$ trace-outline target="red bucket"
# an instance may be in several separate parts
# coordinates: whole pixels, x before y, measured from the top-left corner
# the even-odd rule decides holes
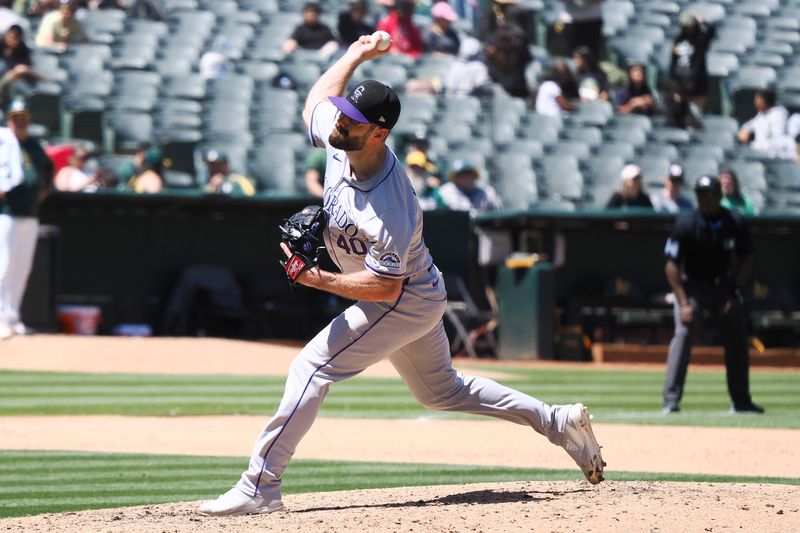
[[[58,311],[58,321],[60,329],[63,333],[78,335],[95,335],[102,318],[101,309],[96,306],[85,306],[70,305],[66,306],[59,306]]]

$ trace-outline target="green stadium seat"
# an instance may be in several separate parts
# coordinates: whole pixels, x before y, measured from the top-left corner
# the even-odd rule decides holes
[[[620,180],[621,171],[625,165],[625,159],[619,156],[611,155],[598,155],[588,160],[584,164],[584,176],[589,183],[596,184],[603,183],[617,185]]]
[[[598,128],[585,126],[583,127],[565,127],[561,133],[564,139],[582,142],[591,147],[597,146],[601,144],[603,140],[602,131]]]
[[[619,141],[605,141],[604,143],[595,149],[595,153],[599,156],[616,156],[621,158],[624,160],[628,160],[633,158],[635,154],[635,147],[631,144]]]
[[[717,3],[696,2],[686,5],[685,9],[703,17],[702,18],[707,22],[713,24],[723,19],[726,13],[725,9],[721,4]]]
[[[263,144],[254,151],[255,157],[249,161],[248,167],[250,176],[255,179],[258,191],[268,191],[290,193],[298,192],[297,175],[294,152],[287,146],[278,146],[271,144]]]
[[[712,158],[718,163],[724,162],[725,157],[725,151],[721,146],[708,144],[697,144],[693,143],[681,149],[681,154],[683,158]]]
[[[102,98],[90,96],[92,97],[79,97],[71,98],[65,101],[65,110],[63,116],[65,133],[67,137],[85,139],[89,140],[102,147],[104,141],[104,113],[106,109],[106,104]]]
[[[502,145],[503,155],[513,155],[518,154],[530,158],[539,158],[543,156],[544,152],[542,143],[533,139],[518,139],[516,138],[511,140],[507,144]]]
[[[554,155],[563,154],[573,155],[578,161],[584,161],[592,156],[592,150],[590,145],[584,142],[575,140],[559,140],[559,141],[549,146],[548,149],[549,153]]]
[[[623,67],[633,62],[648,63],[654,51],[654,47],[652,43],[648,41],[642,41],[633,37],[621,36],[623,37],[614,37],[610,39],[608,44],[615,57],[615,61],[618,66]]]
[[[690,158],[684,158],[681,162],[684,172],[684,179],[687,184],[691,185],[700,177],[704,175],[711,175],[716,176],[719,171],[719,163],[716,159],[708,157],[704,158],[700,157],[692,157]]]
[[[496,185],[505,209],[516,209],[523,210],[527,209],[538,201],[537,181],[535,172],[530,168],[510,170],[503,166],[499,166],[495,180]]]
[[[644,186],[650,186],[661,185],[663,181],[667,177],[669,170],[670,160],[662,157],[652,156],[640,156],[634,161],[641,169],[643,178],[642,179]]]
[[[538,201],[534,206],[537,210],[548,211],[555,211],[572,212],[576,211],[576,206],[574,202],[563,199],[546,198]]]
[[[604,128],[603,133],[605,139],[608,140],[626,143],[636,147],[641,147],[647,144],[647,132],[641,129],[622,126],[612,126]]]
[[[702,120],[705,129],[710,130],[726,132],[733,135],[738,131],[739,127],[737,121],[733,117],[710,115],[703,115]]]
[[[651,0],[644,3],[643,8],[653,12],[660,13],[670,16],[677,16],[681,10],[681,6],[678,2],[667,0]]]
[[[241,8],[264,15],[269,15],[278,12],[280,8],[278,0],[240,0],[240,4]]]
[[[693,139],[697,142],[703,144],[717,146],[726,151],[732,150],[736,142],[735,132],[726,131],[721,129],[713,129],[707,126],[704,130],[693,132]]]
[[[679,157],[679,152],[676,146],[664,143],[649,143],[640,149],[640,155],[645,156],[656,157],[665,159],[669,161],[676,161]]]
[[[652,130],[649,135],[651,140],[657,142],[673,144],[687,144],[690,140],[690,133],[686,129],[667,127],[657,127]]]
[[[200,76],[196,74],[189,74],[180,76],[168,76],[164,78],[163,89],[162,93],[165,97],[170,98],[201,100],[206,97],[206,87],[205,80]]]
[[[240,73],[245,74],[257,82],[269,82],[275,78],[279,72],[279,67],[276,63],[268,61],[241,61],[237,63],[237,68]]]
[[[558,200],[581,201],[584,197],[584,182],[582,174],[578,171],[574,171],[561,174],[557,176],[546,174],[542,177],[542,184],[548,198]]]
[[[788,160],[771,159],[764,162],[767,174],[767,180],[770,189],[800,190],[800,165]]]
[[[726,162],[725,166],[732,169],[737,175],[740,185],[743,189],[763,191],[766,191],[768,187],[765,175],[766,175],[765,168],[762,163],[757,161],[737,160],[730,160]]]
[[[368,68],[365,73],[365,78],[375,79],[380,81],[391,87],[402,88],[408,79],[408,74],[405,67],[401,65],[386,63],[376,63]]]
[[[137,145],[143,142],[152,142],[154,135],[153,120],[149,114],[123,111],[105,113],[104,118],[107,140],[104,144],[109,151],[130,153],[135,151]]]
[[[636,128],[646,132],[652,131],[653,126],[650,117],[644,115],[632,114],[616,114],[613,118],[612,125],[616,127],[627,128]]]

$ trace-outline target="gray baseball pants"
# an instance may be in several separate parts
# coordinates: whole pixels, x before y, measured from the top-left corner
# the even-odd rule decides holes
[[[237,484],[242,491],[271,500],[280,498],[281,477],[299,442],[312,425],[331,384],[357,375],[369,366],[388,357],[417,400],[423,405],[431,409],[488,415],[531,427],[557,445],[561,444],[568,409],[563,406],[550,406],[537,399],[485,378],[459,375],[452,367],[448,341],[441,319],[446,306],[444,291],[436,285],[406,286],[395,303],[357,302],[337,317],[305,346],[291,364],[283,398],[276,413],[263,429],[254,446],[248,468]]]

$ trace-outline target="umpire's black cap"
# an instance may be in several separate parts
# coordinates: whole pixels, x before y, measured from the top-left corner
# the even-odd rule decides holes
[[[695,193],[713,192],[721,194],[721,184],[718,178],[714,176],[706,175],[699,177],[694,187]]]
[[[347,117],[358,122],[369,123],[388,129],[392,129],[398,120],[401,108],[399,98],[391,88],[376,80],[365,80],[356,85],[354,89],[345,97],[337,96],[330,96],[329,100]]]

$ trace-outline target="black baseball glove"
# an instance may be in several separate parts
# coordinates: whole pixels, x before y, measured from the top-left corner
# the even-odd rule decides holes
[[[281,239],[288,247],[293,255],[280,262],[286,273],[291,286],[295,285],[297,279],[303,271],[317,265],[321,251],[325,248],[323,237],[323,232],[327,224],[327,215],[321,207],[312,205],[304,208],[284,221],[278,226],[281,233]]]

